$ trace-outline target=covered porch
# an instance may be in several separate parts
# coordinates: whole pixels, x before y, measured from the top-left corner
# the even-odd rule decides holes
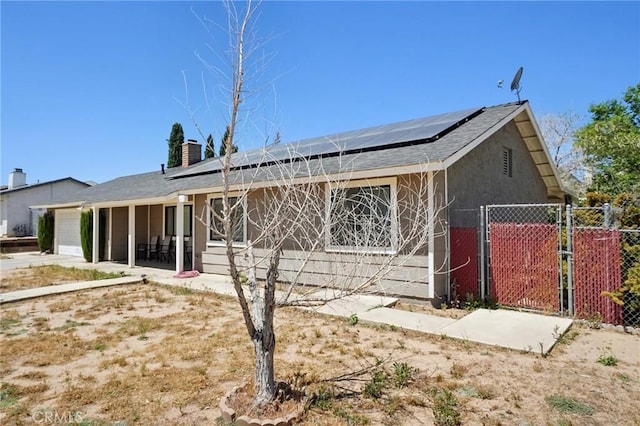
[[[181,195],[172,199],[150,200],[136,200],[136,204],[121,204],[102,205],[96,204],[89,207],[93,212],[93,238],[92,263],[96,264],[102,261],[108,261],[126,265],[130,267],[148,267],[175,271],[176,273],[193,270],[202,270],[198,255],[202,250],[197,249],[197,228],[203,228],[199,233],[204,235],[204,225],[197,220],[195,203],[197,196]]]

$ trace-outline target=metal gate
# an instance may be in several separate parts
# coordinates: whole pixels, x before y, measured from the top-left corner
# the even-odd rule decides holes
[[[480,297],[508,307],[564,314],[611,324],[640,327],[640,295],[628,289],[640,280],[640,229],[632,229],[629,220],[621,220],[623,210],[606,205],[602,207],[578,208],[556,204],[490,205],[480,209],[480,241],[478,257]],[[452,240],[452,250],[457,247]]]
[[[560,312],[564,310],[562,262],[562,206],[558,204],[537,204],[533,205],[491,205],[486,207],[485,235],[488,249],[487,253],[488,285],[484,286],[484,294],[488,291],[494,302],[505,306],[551,312]]]

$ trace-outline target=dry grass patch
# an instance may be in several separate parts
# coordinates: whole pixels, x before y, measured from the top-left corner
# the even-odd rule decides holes
[[[573,424],[620,424],[640,422],[640,414],[616,408],[635,404],[635,395],[640,394],[640,360],[636,357],[640,337],[600,330],[577,333],[547,358],[382,326],[349,325],[346,320],[288,308],[278,311],[276,319],[277,346],[276,363],[277,377],[315,397],[302,423],[310,425],[375,424],[433,424],[437,418],[460,418],[463,424],[557,424],[570,415]],[[0,373],[2,377],[0,420],[1,424],[27,424],[31,414],[40,410],[81,413],[87,424],[123,422],[127,424],[190,424],[216,424],[219,398],[228,390],[251,379],[254,354],[235,299],[179,288],[140,284],[49,297],[4,306],[0,315]],[[568,397],[563,391],[571,388],[571,399],[593,408],[591,414],[572,414],[557,407],[573,407],[572,402],[544,398],[556,396]],[[596,362],[604,347],[619,360],[617,366],[604,366]],[[364,370],[366,374],[348,376]]]
[[[20,290],[38,287],[42,287],[73,282],[88,281],[121,277],[121,274],[109,273],[94,269],[72,268],[55,265],[46,265],[44,266],[33,266],[28,268],[9,271],[4,271],[0,276],[0,293],[10,292]]]

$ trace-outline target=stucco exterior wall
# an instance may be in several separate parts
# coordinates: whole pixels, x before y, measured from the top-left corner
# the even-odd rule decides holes
[[[280,279],[284,282],[296,276],[301,265],[305,264],[305,269],[298,278],[301,283],[317,286],[330,286],[339,274],[346,273],[356,278],[353,282],[359,282],[377,272],[388,257],[380,254],[364,254],[349,252],[336,252],[325,250],[323,233],[319,232],[322,243],[317,251],[309,257],[296,246],[286,244],[281,254]],[[427,299],[429,293],[428,282],[429,276],[428,247],[422,247],[406,261],[402,256],[391,262],[396,265],[377,283],[377,291],[412,298]],[[415,207],[420,202],[422,208],[417,219],[426,226],[427,188],[429,184],[426,174],[397,176],[397,196],[400,206],[404,203],[414,203],[408,208],[399,207],[398,218],[401,232],[409,232],[416,218]],[[436,237],[434,241],[434,266],[439,267],[435,275],[435,293],[437,297],[445,296],[447,288],[444,261],[446,250],[444,197],[445,175],[442,171],[434,175],[434,188],[437,193],[434,199],[438,219],[435,231]],[[197,227],[197,251],[202,250],[202,267],[204,272],[222,274],[228,274],[228,266],[224,247],[206,243],[207,236],[205,231],[204,241],[200,243],[198,234],[202,235]],[[258,221],[262,210],[261,205],[264,199],[265,190],[258,190],[248,196],[247,209],[251,217],[247,231],[248,239],[255,239],[258,232],[250,223]],[[317,206],[310,207],[311,211],[318,211],[324,216],[324,191],[321,187],[317,194]],[[269,254],[266,248],[260,246],[254,251],[258,259]],[[258,266],[258,278],[264,279],[267,266],[266,262]],[[247,266],[243,256],[237,256],[237,264],[241,270]],[[410,243],[400,252],[407,255],[411,250]],[[317,225],[321,231],[322,221],[318,221]]]
[[[149,230],[150,236],[156,235],[161,239],[163,235],[164,230],[163,219],[163,205],[159,204],[149,205]]]
[[[111,252],[111,260],[116,261],[126,261],[128,258],[128,207],[117,207],[112,209]]]
[[[481,206],[489,204],[547,203],[547,190],[531,157],[514,123],[509,123],[450,167],[447,172],[450,219],[451,226],[477,226],[477,214],[456,214],[455,209],[477,209]],[[503,159],[502,154],[504,148],[510,149],[512,153],[512,177],[503,174]]]
[[[447,279],[448,275],[447,271],[448,267],[447,255],[448,249],[447,245],[448,239],[448,229],[446,209],[446,199],[445,194],[446,182],[445,173],[442,171],[433,173],[434,200],[433,200],[435,212],[434,231],[434,263],[433,267],[434,281],[434,297],[433,301],[434,305],[439,306],[442,301],[446,301],[448,297],[448,286]]]
[[[135,240],[136,248],[138,244],[148,244],[150,239],[148,227],[147,225],[149,221],[148,218],[149,210],[149,206],[143,205],[145,206],[135,206]]]
[[[87,185],[73,180],[63,180],[55,182],[33,186],[29,186],[0,194],[0,232],[2,232],[2,236],[15,236],[14,227],[21,225],[26,225],[26,235],[37,235],[37,229],[38,217],[43,214],[45,210],[36,210],[32,211],[29,206],[46,204],[56,199],[75,192],[79,190],[87,187]]]

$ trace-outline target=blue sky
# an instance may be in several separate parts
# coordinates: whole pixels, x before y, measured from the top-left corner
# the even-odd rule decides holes
[[[517,67],[524,66],[521,97],[530,100],[535,116],[572,110],[586,117],[589,104],[620,97],[626,88],[640,82],[640,2],[290,2],[265,1],[256,25],[256,35],[266,42],[253,59],[271,59],[247,85],[252,95],[246,102],[239,148],[248,149],[262,145],[266,137],[280,131],[285,142],[453,111],[516,101],[508,86]],[[1,1],[1,180],[4,185],[13,167],[24,168],[29,184],[66,177],[103,182],[119,176],[156,170],[167,160],[167,139],[174,121],[182,123],[186,138],[202,140],[181,102],[186,98],[183,71],[188,85],[188,98],[195,117],[205,135],[212,133],[218,146],[229,116],[219,76],[207,72],[194,53],[198,51],[211,65],[225,66],[209,47],[223,53],[228,43],[219,27],[207,32],[193,12],[225,25],[225,10],[220,2],[187,1],[173,2],[19,2]],[[495,83],[505,80],[502,90]]]

